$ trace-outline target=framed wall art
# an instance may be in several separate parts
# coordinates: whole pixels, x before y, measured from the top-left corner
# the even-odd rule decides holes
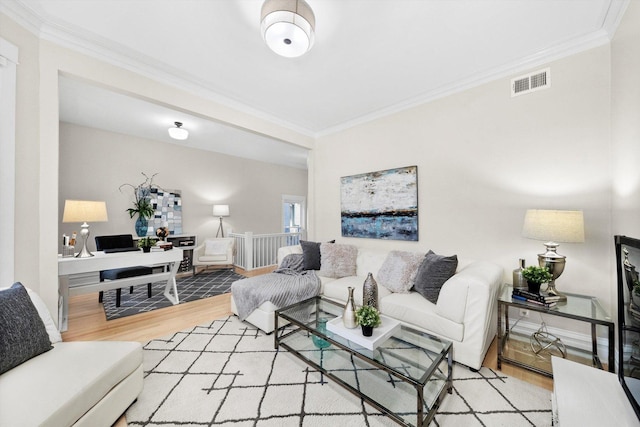
[[[149,219],[149,226],[153,228],[154,234],[158,227],[168,227],[170,235],[178,235],[182,234],[182,211],[181,190],[164,190],[157,187],[153,187],[149,189],[150,202],[155,210],[154,216]]]
[[[342,177],[341,182],[341,228],[343,237],[351,237],[413,241],[418,241],[418,202],[417,179],[417,166],[405,167]]]

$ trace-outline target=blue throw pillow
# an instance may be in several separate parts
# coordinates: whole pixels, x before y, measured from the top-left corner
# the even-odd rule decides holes
[[[0,292],[0,374],[5,372],[23,363],[32,358],[53,348],[44,324],[23,285],[18,282],[11,287]]]

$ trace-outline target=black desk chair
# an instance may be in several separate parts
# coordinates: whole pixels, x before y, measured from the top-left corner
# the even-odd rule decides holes
[[[113,249],[135,248],[132,235],[127,234],[121,235],[97,236],[95,238],[96,248],[99,251]],[[152,268],[145,266],[136,266],[130,267],[100,271],[100,281],[111,280],[134,277],[152,274]],[[116,307],[121,306],[121,288],[116,289]],[[147,283],[147,289],[148,297],[152,297],[152,283]],[[103,302],[103,291],[99,292],[99,302]],[[130,293],[133,293],[133,286],[130,286]]]

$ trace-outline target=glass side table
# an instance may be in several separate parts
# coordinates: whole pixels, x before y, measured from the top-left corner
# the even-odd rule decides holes
[[[608,370],[614,373],[614,324],[610,316],[603,308],[597,298],[590,296],[566,293],[567,301],[550,308],[524,301],[512,299],[512,286],[505,285],[498,297],[498,345],[497,366],[500,370],[502,362],[509,363],[553,378],[550,353],[544,352],[536,354],[531,344],[531,336],[509,330],[509,307],[513,307],[541,313],[551,316],[558,316],[589,323],[591,327],[591,333],[592,347],[590,351],[573,347],[566,347],[566,358],[580,363],[584,363],[590,360],[593,366],[603,369],[598,353],[596,328],[599,324],[608,328]]]

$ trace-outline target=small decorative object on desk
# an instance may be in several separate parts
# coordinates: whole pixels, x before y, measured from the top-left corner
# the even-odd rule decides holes
[[[73,257],[75,248],[74,246],[66,245],[62,247],[62,256],[65,257]]]
[[[316,335],[312,335],[312,340],[315,347],[319,349],[323,349],[328,347],[332,344]],[[317,319],[317,330],[322,333],[326,335],[327,331],[327,318],[322,317]]]
[[[529,266],[522,270],[523,277],[526,279],[528,287],[529,292],[535,293],[539,293],[541,285],[547,283],[551,281],[553,277],[549,271],[547,267]]]
[[[342,317],[344,326],[347,328],[352,329],[357,327],[356,316],[356,308],[353,295],[354,289],[353,287],[348,287],[348,292],[349,292],[347,301],[343,311],[343,315]]]
[[[379,312],[374,306],[364,305],[356,311],[356,315],[357,323],[361,325],[363,336],[372,336],[373,332],[373,329],[381,324],[381,321]]]
[[[170,234],[168,227],[164,227],[164,226],[156,229],[156,235],[161,241],[165,241],[166,237]]]
[[[149,237],[142,237],[138,242],[138,247],[142,248],[143,252],[147,253],[150,252],[152,246],[156,243],[156,239]]]
[[[523,259],[519,259],[519,266],[518,268],[513,270],[513,287],[516,288],[525,288],[527,287],[527,283],[524,277],[523,276],[522,272],[525,267],[525,260]]]
[[[363,285],[363,305],[368,305],[373,307],[378,308],[378,290],[377,283],[373,277],[372,273],[369,272],[367,277]]]

